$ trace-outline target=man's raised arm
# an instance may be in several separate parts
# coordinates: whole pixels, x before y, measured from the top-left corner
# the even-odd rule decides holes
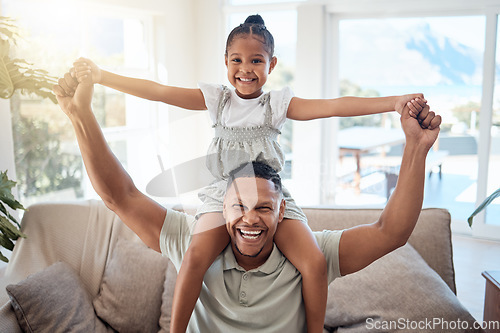
[[[74,128],[86,169],[92,184],[97,193],[102,199],[108,208],[114,211],[126,225],[134,231],[143,241],[147,245],[156,251],[160,251],[159,238],[166,212],[165,208],[143,194],[136,188],[131,178],[111,151],[96,120],[91,107],[91,103],[93,91],[93,85],[87,81],[78,85],[68,72],[53,89],[61,108],[69,118]]]
[[[378,221],[372,224],[358,226],[344,231],[341,237],[339,248],[340,271],[342,275],[353,273],[369,265],[369,264],[406,243],[414,228],[422,208],[425,177],[425,160],[428,152],[438,136],[441,117],[429,111],[429,106],[425,107],[421,112],[426,116],[421,123],[416,119],[411,117],[407,105],[402,111],[401,122],[406,138],[406,144],[404,149],[400,171],[396,187]]]

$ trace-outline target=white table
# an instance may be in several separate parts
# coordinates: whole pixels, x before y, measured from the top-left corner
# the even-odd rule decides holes
[[[356,162],[356,169],[354,181],[354,185],[359,194],[360,191],[361,169],[361,156],[381,147],[397,145],[405,143],[405,136],[403,130],[399,129],[376,127],[355,126],[338,131],[337,140],[341,159],[345,154],[350,153],[354,155]]]

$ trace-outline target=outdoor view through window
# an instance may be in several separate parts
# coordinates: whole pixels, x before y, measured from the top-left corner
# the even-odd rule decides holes
[[[121,71],[133,69],[137,76],[147,76],[149,67],[149,52],[146,42],[146,26],[143,19],[100,12],[82,10],[75,12],[71,3],[59,6],[57,12],[41,3],[30,2],[29,6],[23,5],[23,1],[2,1],[2,15],[10,17],[14,19],[22,37],[17,43],[14,56],[25,59],[56,77],[64,74],[75,59],[84,54],[90,57],[97,63],[106,68],[116,68]],[[12,118],[18,188],[21,201],[27,206],[35,202],[53,200],[70,200],[94,195],[84,171],[82,161],[69,120],[52,101],[16,93],[10,102]],[[99,123],[103,127],[109,143],[117,156],[126,168],[130,163],[128,156],[134,153],[133,143],[127,134],[134,130],[147,127],[147,105],[142,107],[143,117],[135,117],[133,111],[129,111],[130,98],[119,92],[96,85],[93,103],[93,108]],[[134,121],[138,118],[143,121]]]
[[[403,18],[340,20],[340,95],[383,96],[419,92],[424,93],[432,108],[439,111],[443,118],[440,137],[428,160],[428,172],[434,172],[427,178],[424,206],[441,207],[449,209],[454,219],[465,220],[475,208],[477,179],[479,114],[481,105],[485,20],[484,16],[459,17]],[[387,186],[391,187],[390,174],[396,174],[403,145],[395,143],[392,147],[385,146],[376,151],[361,157],[361,179],[357,195],[359,204],[371,204],[385,202],[387,194]],[[386,136],[388,129],[401,127],[397,116],[384,114],[360,118],[349,118],[340,120],[340,133],[353,126],[365,126],[381,128],[380,134]],[[492,132],[492,145],[488,193],[492,192],[500,182],[497,170],[500,168],[498,154],[500,136],[499,127],[499,110],[494,113]],[[339,191],[347,194],[336,196],[338,204],[350,204],[345,201],[353,198],[348,195],[352,191],[350,173],[354,167],[354,158],[348,155],[339,161]],[[489,216],[500,213],[499,204],[491,206]],[[500,98],[497,94],[494,102],[497,110]]]

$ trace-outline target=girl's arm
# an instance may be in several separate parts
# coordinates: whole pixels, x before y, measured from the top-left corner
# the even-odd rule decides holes
[[[295,120],[309,120],[321,118],[326,118],[335,116],[340,117],[346,117],[368,115],[398,110],[402,110],[405,105],[412,100],[416,100],[423,107],[426,102],[422,94],[408,94],[408,95],[384,97],[375,97],[371,98],[359,97],[343,97],[332,99],[305,99],[293,97],[289,105],[287,112],[287,118]]]
[[[74,74],[78,81],[81,82],[91,75],[93,83],[99,83],[103,85],[128,94],[154,101],[160,101],[165,103],[171,105],[191,110],[206,110],[205,101],[202,93],[200,89],[193,89],[170,86],[160,84],[154,81],[128,77],[112,73],[101,69],[89,59],[79,58],[74,64]]]

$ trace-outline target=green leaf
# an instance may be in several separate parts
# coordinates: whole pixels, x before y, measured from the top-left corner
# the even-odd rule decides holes
[[[12,251],[14,247],[14,241],[21,237],[25,238],[26,236],[19,230],[20,226],[16,219],[8,212],[6,205],[13,209],[24,209],[23,205],[18,202],[14,197],[12,193],[12,188],[17,184],[8,178],[7,171],[4,172],[0,172],[0,247],[3,247],[8,250]],[[8,263],[8,259],[0,253],[0,260]]]
[[[0,97],[5,98],[10,98],[16,90],[20,90],[23,94],[34,94],[44,98],[48,98],[57,104],[57,100],[52,92],[52,86],[57,83],[57,78],[49,75],[48,72],[42,69],[33,68],[33,65],[22,59],[11,59],[5,56],[0,58]],[[0,44],[2,44],[1,39]]]
[[[8,176],[7,175],[7,171],[3,172],[0,172],[0,201],[1,201],[6,204],[11,208],[15,210],[16,209],[25,209],[22,204],[17,201],[14,197],[12,193],[12,189],[16,184],[16,182],[9,180]]]
[[[4,235],[10,239],[15,240],[17,240],[19,237],[26,238],[26,235],[24,234],[19,230],[4,217],[0,215],[0,232]]]
[[[10,47],[8,42],[4,40],[0,40],[0,97],[6,99],[11,97],[14,91],[14,87],[11,79],[10,78],[9,69],[6,64],[9,60]]]
[[[20,225],[16,218],[10,214],[5,206],[0,201],[0,212],[2,212],[4,214],[13,222],[20,228]]]
[[[8,258],[4,256],[3,255],[0,250],[0,260],[7,263],[9,262]]]
[[[57,104],[57,100],[55,96],[52,92],[52,87],[57,81],[56,77],[50,76],[48,72],[42,69],[34,68],[32,64],[23,59],[10,59],[10,45],[16,45],[16,39],[19,35],[17,27],[12,24],[12,20],[8,18],[0,16],[0,98],[8,99],[11,98],[15,91],[18,90],[25,94],[34,94],[40,97],[50,99],[53,103]]]
[[[7,40],[11,42],[11,43],[15,45],[16,43],[16,39],[20,37],[18,26],[14,25],[14,20],[8,17],[0,16],[0,39]]]
[[[470,216],[468,219],[468,223],[471,228],[473,221],[473,217],[475,216],[488,206],[490,203],[498,197],[500,196],[500,188],[499,188],[483,201]]]
[[[0,234],[0,246],[2,246],[8,250],[12,251],[14,247],[14,243],[6,236],[2,234]]]

